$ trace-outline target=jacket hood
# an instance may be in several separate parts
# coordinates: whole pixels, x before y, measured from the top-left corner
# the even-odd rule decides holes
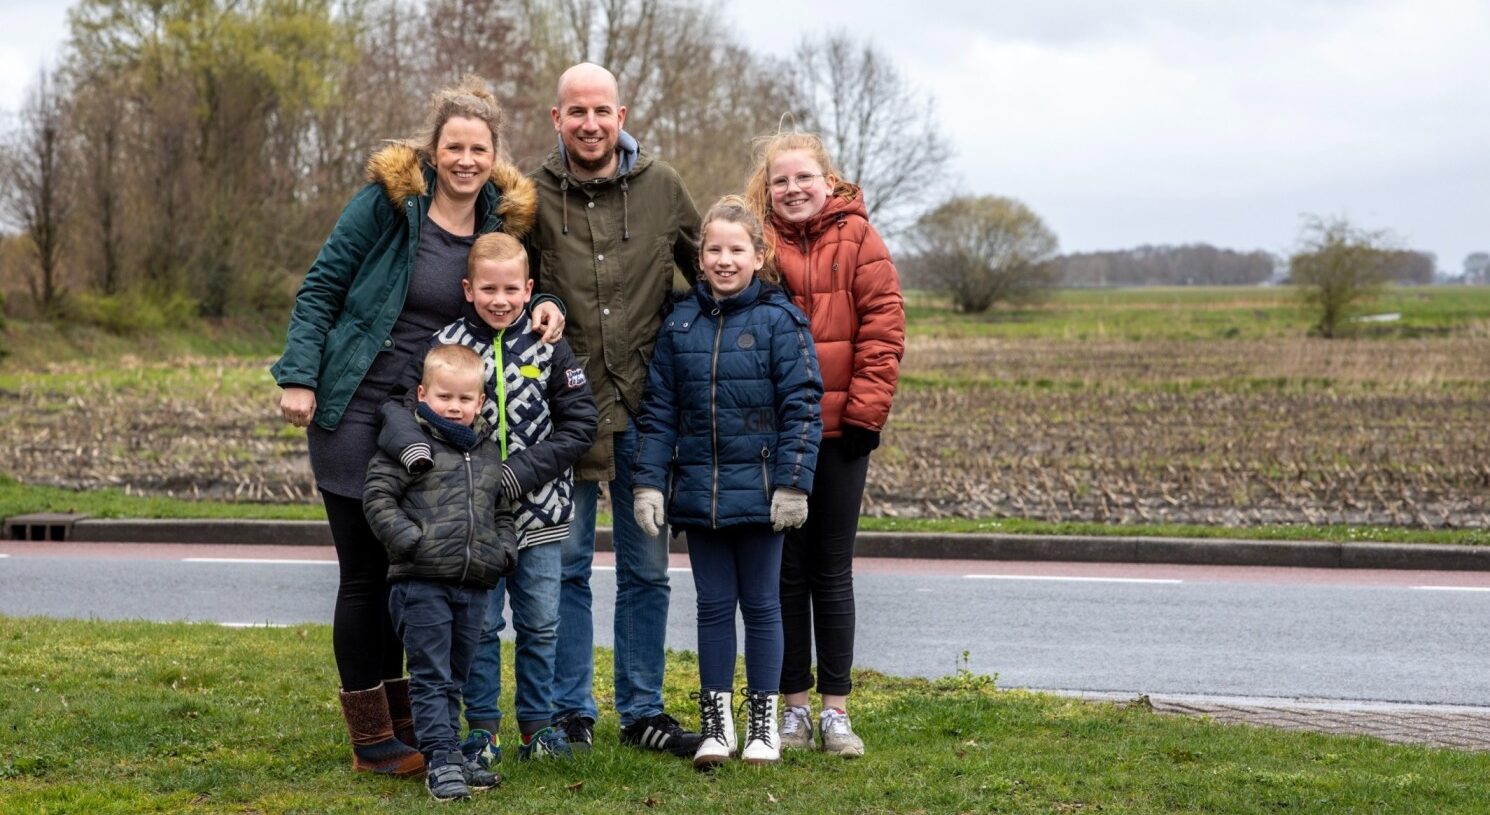
[[[849,216],[856,215],[867,220],[867,210],[862,189],[855,185],[849,185],[850,193],[829,196],[822,210],[804,222],[789,222],[782,219],[772,210],[771,221],[779,236],[794,239],[804,237],[817,237],[831,225]]]
[[[652,163],[652,158],[641,151],[639,142],[630,134],[622,129],[618,138],[617,150],[618,154],[618,165],[613,179],[628,178],[643,170]],[[544,168],[554,176],[561,179],[568,178],[567,152],[560,137],[554,150],[543,164]],[[570,183],[581,183],[576,180]],[[608,179],[595,179],[599,181]]]
[[[365,170],[367,181],[380,185],[389,201],[398,207],[409,196],[422,197],[429,195],[430,182],[426,175],[432,171],[421,160],[413,148],[401,143],[392,143],[375,152],[368,160]],[[502,219],[502,231],[515,237],[525,236],[535,221],[537,205],[536,186],[519,169],[497,158],[493,163],[488,180],[501,192],[497,212]]]
[[[708,283],[704,280],[696,283],[692,292],[695,303],[701,312],[709,312],[716,307],[725,312],[733,312],[760,303],[788,306],[791,302],[789,296],[780,286],[765,282],[757,276],[745,289],[738,293],[720,300],[716,300]]]

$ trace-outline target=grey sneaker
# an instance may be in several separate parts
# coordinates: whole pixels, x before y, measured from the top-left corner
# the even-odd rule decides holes
[[[446,753],[435,753],[431,755],[427,765],[426,786],[431,796],[437,800],[443,801],[469,799],[472,791],[466,781],[463,769],[463,757],[459,750],[453,750]]]
[[[782,749],[814,749],[813,730],[813,718],[810,708],[806,706],[788,706],[783,713],[780,735]]]
[[[848,715],[844,712],[829,707],[821,712],[819,727],[823,751],[843,757],[861,757],[864,752],[863,741],[853,732]]]

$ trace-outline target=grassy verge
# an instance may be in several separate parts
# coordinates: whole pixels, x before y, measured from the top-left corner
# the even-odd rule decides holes
[[[271,320],[240,320],[200,321],[182,328],[139,334],[118,335],[97,327],[58,322],[10,320],[0,334],[11,353],[4,361],[4,368],[14,371],[37,371],[56,364],[80,361],[114,363],[130,358],[152,360],[191,357],[216,357],[229,356],[272,357],[283,349],[285,324]]]
[[[0,518],[39,512],[79,513],[98,518],[133,518],[148,519],[167,518],[190,519],[215,518],[293,520],[325,520],[324,506],[317,504],[278,504],[214,501],[203,501],[130,495],[119,489],[108,488],[80,491],[44,486],[25,485],[8,476],[0,475]]]
[[[1161,716],[1147,711],[995,689],[990,678],[966,674],[929,682],[863,673],[855,679],[856,726],[870,747],[867,757],[850,763],[817,754],[789,754],[782,766],[761,769],[734,764],[705,777],[679,759],[617,747],[614,718],[601,721],[595,754],[569,762],[502,763],[505,784],[473,804],[487,811],[548,813],[928,813],[1009,812],[1204,813],[1481,812],[1490,755],[1392,745],[1372,740],[1273,731]],[[7,688],[0,714],[0,811],[43,813],[410,813],[450,811],[428,798],[419,782],[352,775],[335,697],[329,631],[325,626],[246,630],[187,624],[115,623],[0,618],[0,686]],[[696,661],[688,653],[672,655],[666,697],[669,710],[685,722],[696,720],[686,694],[697,682]],[[597,654],[597,693],[609,695],[608,654]]]
[[[1052,522],[1010,518],[960,519],[906,519],[886,517],[862,517],[860,530],[880,532],[984,533],[1051,535],[1224,538],[1251,540],[1420,543],[1471,545],[1490,545],[1490,529],[1433,530],[1345,525],[1301,525],[1238,527],[1172,524],[1110,524],[1071,522]],[[128,495],[118,488],[81,491],[21,484],[12,478],[0,475],[0,518],[39,512],[82,513],[96,518],[183,519],[223,518],[277,520],[325,520],[324,508],[319,504],[276,504],[177,499]],[[610,524],[609,513],[600,513],[599,524]]]
[[[1009,518],[975,519],[903,519],[884,517],[863,517],[860,522],[860,530],[891,532],[998,533],[1008,534],[1155,537],[1292,541],[1322,541],[1338,543],[1413,543],[1479,545],[1490,545],[1490,530],[1475,529],[1430,530],[1380,526],[1329,525],[1288,525],[1231,527],[1185,524],[1109,524],[1082,522],[1054,522]]]

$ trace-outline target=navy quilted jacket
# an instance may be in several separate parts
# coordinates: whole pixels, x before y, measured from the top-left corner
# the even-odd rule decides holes
[[[738,295],[717,302],[703,282],[665,318],[660,327],[639,414],[634,484],[669,492],[668,519],[673,526],[719,528],[750,523],[768,523],[772,490],[782,486],[810,493],[822,429],[820,413],[822,386],[808,320],[780,289],[757,280]]]

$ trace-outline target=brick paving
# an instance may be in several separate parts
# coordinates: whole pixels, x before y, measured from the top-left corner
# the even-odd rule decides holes
[[[1160,714],[1205,717],[1217,722],[1332,734],[1364,735],[1392,742],[1482,751],[1490,749],[1490,708],[1437,705],[1416,705],[1385,703],[1198,696],[1155,694],[1136,697],[1130,694],[1094,693],[1062,693],[1084,699],[1122,704],[1146,704]]]

